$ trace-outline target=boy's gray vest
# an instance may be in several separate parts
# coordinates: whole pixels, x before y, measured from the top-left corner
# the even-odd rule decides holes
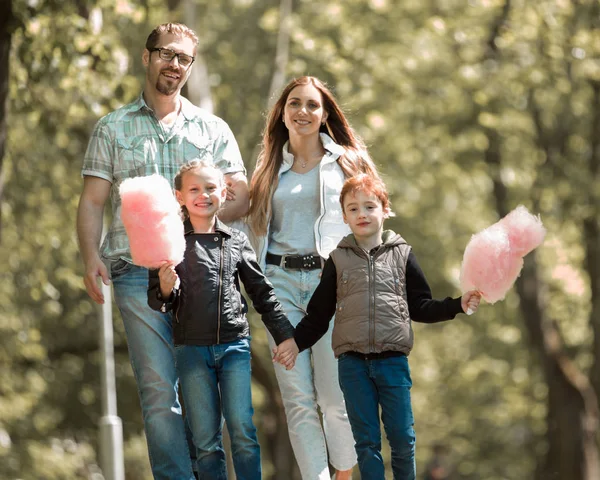
[[[411,248],[402,237],[391,231],[385,231],[383,235],[383,243],[372,257],[357,245],[352,234],[345,237],[331,254],[337,273],[337,303],[332,342],[332,346],[336,357],[345,352],[352,351],[363,353],[380,353],[386,351],[398,351],[408,355],[413,347],[413,334],[408,309],[406,289],[406,264]]]

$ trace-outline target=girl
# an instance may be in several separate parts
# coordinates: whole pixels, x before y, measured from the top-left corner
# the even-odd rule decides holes
[[[250,186],[251,202],[248,219],[260,264],[267,267],[265,271],[292,324],[297,324],[305,314],[307,303],[318,283],[324,260],[349,231],[343,222],[338,198],[345,179],[361,172],[377,175],[363,143],[354,133],[332,94],[321,81],[314,77],[300,77],[286,86],[269,114],[263,137],[262,148]],[[336,363],[330,347],[332,334],[330,330],[319,342],[299,355],[294,370],[286,370],[276,366],[276,374],[285,408],[292,447],[304,480],[330,480],[328,460],[336,470],[336,480],[351,479],[351,469],[356,463],[352,435],[338,380]],[[317,404],[323,416],[323,427],[320,421]],[[272,348],[275,340],[270,337]]]
[[[237,478],[241,480],[261,480],[260,449],[252,419],[253,411],[251,399],[250,334],[246,314],[248,307],[240,291],[240,279],[272,336],[278,344],[293,343],[293,329],[274,293],[272,286],[262,273],[246,235],[221,223],[216,215],[225,202],[227,191],[222,173],[210,163],[195,162],[182,167],[175,178],[176,196],[184,212],[186,247],[184,259],[178,266],[167,264],[149,274],[148,304],[156,310],[174,312],[174,336],[176,363],[183,396],[196,450],[198,476],[203,479],[226,480],[226,460],[222,445],[222,413],[227,423],[231,438],[233,461]],[[290,354],[284,363],[287,368],[293,368],[295,355]]]

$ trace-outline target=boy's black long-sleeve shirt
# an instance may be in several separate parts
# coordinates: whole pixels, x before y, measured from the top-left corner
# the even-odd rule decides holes
[[[335,265],[332,259],[328,258],[325,263],[320,282],[313,294],[307,308],[307,314],[296,327],[294,337],[298,347],[301,351],[314,345],[328,330],[330,321],[336,310],[337,288],[337,273]],[[433,299],[430,287],[421,268],[418,263],[415,255],[410,251],[406,266],[406,289],[409,314],[413,321],[425,323],[435,323],[452,319],[459,313],[464,313],[461,304],[461,297],[454,298],[448,297],[441,300]]]

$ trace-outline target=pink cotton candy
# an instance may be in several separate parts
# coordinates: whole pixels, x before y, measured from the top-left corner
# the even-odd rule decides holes
[[[460,275],[460,283],[462,291],[477,290],[487,302],[492,303],[503,299],[519,275],[523,266],[523,257],[542,243],[546,232],[539,217],[531,215],[524,206],[519,206],[495,224],[472,236],[465,250]]]
[[[498,222],[504,226],[508,233],[511,249],[515,255],[519,255],[523,257],[542,243],[546,234],[546,230],[543,226],[540,218],[529,213],[526,207],[520,205]]]
[[[184,229],[180,214],[180,207],[167,180],[158,174],[149,176],[129,178],[123,181],[119,189],[121,200],[121,216],[129,241],[133,263],[146,268],[158,268],[166,262],[178,265],[183,259],[185,247]]]

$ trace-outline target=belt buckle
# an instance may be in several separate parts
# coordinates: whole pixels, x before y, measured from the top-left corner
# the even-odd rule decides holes
[[[280,264],[279,266],[284,269],[287,268],[286,263],[287,255],[282,255],[281,258]]]
[[[305,255],[303,256],[302,257],[302,264],[303,268],[308,269],[310,269],[316,266],[315,256],[311,255]]]

